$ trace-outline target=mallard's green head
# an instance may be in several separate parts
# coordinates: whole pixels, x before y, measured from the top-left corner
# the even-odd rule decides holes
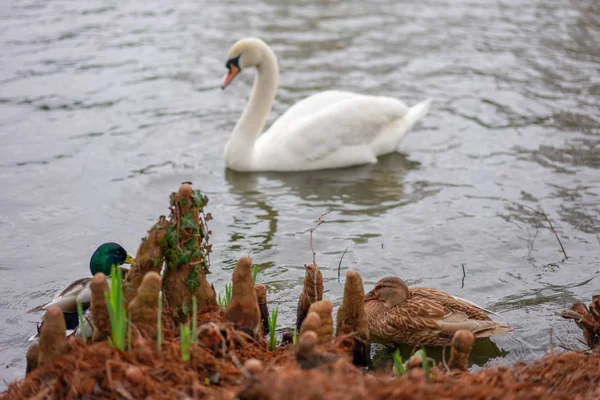
[[[134,260],[121,245],[113,242],[105,243],[98,247],[90,259],[90,268],[92,275],[94,275],[99,272],[103,272],[106,276],[110,276],[112,265],[119,266],[123,264],[131,264]]]

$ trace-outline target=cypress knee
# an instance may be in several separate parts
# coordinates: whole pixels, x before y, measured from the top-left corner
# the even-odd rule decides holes
[[[370,348],[368,323],[364,307],[364,290],[361,277],[356,271],[349,271],[346,278],[344,290],[344,298],[337,315],[336,336],[355,334],[351,339],[353,341],[352,345],[353,361],[355,365],[363,366],[367,366],[370,358]]]
[[[322,300],[323,292],[323,281],[321,272],[316,264],[311,263],[305,266],[305,274],[303,286],[303,289],[300,295],[297,307],[297,316],[296,329],[299,331],[303,321],[309,311],[310,305],[315,302]]]
[[[246,257],[242,257],[237,263],[232,276],[232,293],[231,300],[226,308],[225,313],[226,318],[233,323],[236,329],[243,331],[255,338],[259,338],[261,317],[251,272],[251,263],[250,259]]]

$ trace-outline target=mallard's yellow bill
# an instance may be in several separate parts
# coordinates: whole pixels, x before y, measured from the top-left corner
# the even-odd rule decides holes
[[[133,263],[135,260],[131,255],[127,254],[126,260],[123,262],[126,264],[133,264]]]

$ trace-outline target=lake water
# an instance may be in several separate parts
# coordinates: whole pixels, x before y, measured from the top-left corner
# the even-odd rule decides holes
[[[76,278],[88,276],[88,259],[98,243],[116,240],[134,254],[144,233],[168,207],[168,195],[188,179],[209,196],[214,249],[210,279],[220,291],[229,280],[235,259],[248,253],[260,266],[259,282],[267,284],[269,301],[279,306],[281,326],[292,327],[305,264],[312,259],[308,232],[321,212],[332,210],[314,234],[314,247],[325,278],[325,296],[339,306],[343,289],[337,280],[340,257],[342,280],[348,268],[360,271],[368,291],[383,276],[398,275],[412,285],[436,287],[472,300],[505,316],[516,331],[493,340],[505,356],[489,363],[530,360],[550,351],[550,331],[555,346],[581,348],[577,326],[560,318],[561,309],[598,293],[600,260],[600,4],[597,0],[523,2],[513,1],[308,1],[82,1],[10,0],[0,3],[0,377],[9,382],[24,375],[24,356],[40,315],[24,313]],[[250,91],[254,73],[246,71],[224,92],[220,90],[227,50],[239,37],[258,36],[271,44],[280,60],[281,80],[270,123],[295,102],[320,90],[337,89],[397,97],[410,105],[429,97],[435,99],[430,112],[403,141],[400,153],[385,157],[376,165],[339,170],[286,174],[242,174],[224,170],[223,149]],[[546,211],[569,255],[566,261],[556,238],[538,209]]]

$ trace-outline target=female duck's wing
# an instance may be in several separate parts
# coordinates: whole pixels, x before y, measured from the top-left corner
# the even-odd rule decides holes
[[[27,312],[33,312],[46,310],[52,306],[57,306],[64,312],[77,312],[76,303],[77,296],[83,291],[85,290],[92,278],[81,278],[69,284],[55,295],[52,301],[36,307]],[[87,302],[89,305],[89,296]]]
[[[473,302],[433,288],[410,288],[410,292],[412,296],[420,296],[428,298],[433,298],[441,304],[447,307],[465,312],[470,318],[481,320],[490,320],[488,313],[506,319],[502,316],[492,311],[480,306]]]
[[[430,297],[424,297],[416,296],[410,298],[407,302],[407,313],[414,321],[418,321],[422,325],[435,326],[439,327],[437,333],[438,336],[448,338],[453,336],[457,331],[462,329],[470,331],[477,338],[490,337],[498,334],[513,331],[510,327],[489,319],[483,320],[470,317],[465,311],[457,309],[444,303],[445,296],[439,301]],[[439,292],[445,295],[447,293]]]

